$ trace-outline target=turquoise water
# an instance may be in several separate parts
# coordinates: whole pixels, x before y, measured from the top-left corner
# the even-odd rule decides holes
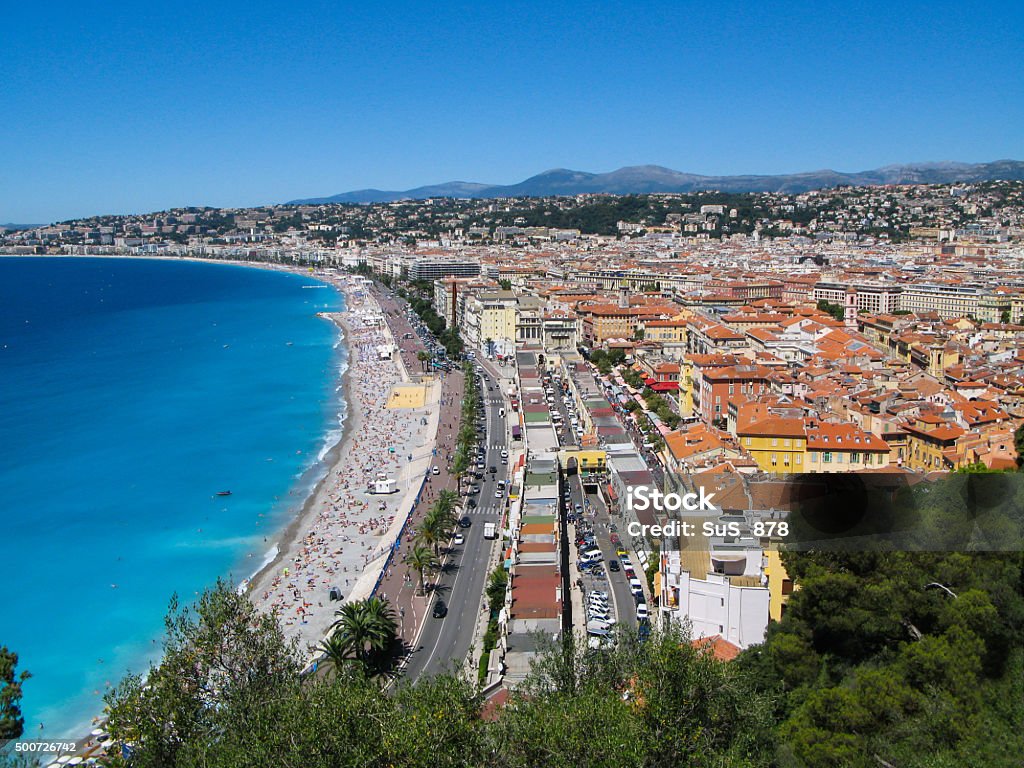
[[[75,736],[102,709],[102,693],[128,670],[143,672],[158,650],[163,616],[173,592],[186,601],[219,576],[248,577],[261,565],[277,534],[316,479],[316,460],[337,437],[344,406],[338,380],[347,358],[336,327],[314,313],[343,307],[340,293],[304,276],[226,265],[152,260],[0,258],[0,523],[5,569],[0,643],[20,654],[19,667],[33,674],[25,686],[26,738]]]

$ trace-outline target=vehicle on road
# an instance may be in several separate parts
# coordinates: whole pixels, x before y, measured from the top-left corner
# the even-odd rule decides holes
[[[631,578],[629,581],[629,587],[632,594],[643,596],[643,589],[642,584],[639,580],[635,578]]]
[[[492,522],[487,522],[489,523],[485,523],[484,528],[483,535],[484,539],[497,539],[497,533],[496,524]]]
[[[447,607],[443,600],[439,599],[435,602],[432,612],[432,616],[435,618],[444,618],[447,614]]]
[[[454,545],[459,546],[464,544],[465,539],[462,533],[457,533],[454,537],[453,541]]]
[[[469,528],[471,525],[471,518],[468,516],[463,516],[458,523],[460,527],[465,528]]]
[[[439,467],[435,465],[432,469],[431,471],[433,475],[439,475],[440,473]]]
[[[508,458],[508,453],[507,449],[502,449],[500,452],[500,456],[503,458]]]
[[[608,561],[608,567],[609,571],[614,572],[620,572],[620,566],[618,561],[614,559]]]
[[[647,604],[645,603],[639,603],[636,607],[636,617],[638,621],[646,621],[649,617]]]

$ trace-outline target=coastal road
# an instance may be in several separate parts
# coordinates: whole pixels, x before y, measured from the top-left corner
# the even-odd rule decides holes
[[[507,448],[506,418],[499,413],[504,406],[499,386],[490,373],[484,369],[482,391],[485,406],[486,428],[486,467],[496,466],[496,474],[485,471],[483,481],[476,481],[481,487],[477,508],[467,511],[472,523],[468,529],[461,529],[465,539],[464,544],[453,547],[433,593],[416,599],[419,616],[425,616],[425,625],[404,671],[410,681],[448,671],[459,672],[470,651],[488,574],[489,559],[493,542],[482,537],[485,522],[493,522],[500,527],[508,492],[500,500],[494,496],[498,480],[508,480],[508,466],[501,463],[500,450]],[[449,609],[445,618],[433,618],[431,613],[436,599],[443,599]]]
[[[408,528],[375,594],[389,600],[398,614],[400,625],[400,634],[407,645],[412,645],[421,622],[430,620],[429,614],[430,608],[421,597],[416,597],[414,581],[404,560],[413,543],[413,532],[442,490],[457,490],[457,480],[450,470],[450,457],[454,454],[456,437],[458,432],[464,388],[462,371],[440,374],[442,385],[439,420],[430,465],[438,467],[439,475],[427,474],[420,502],[412,511]],[[373,292],[382,309],[408,371],[414,376],[422,370],[415,353],[425,349],[423,341],[415,331],[408,315],[408,304],[397,299],[388,291],[375,286]]]

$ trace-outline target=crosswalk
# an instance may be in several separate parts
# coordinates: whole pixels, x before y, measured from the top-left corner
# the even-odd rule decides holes
[[[479,507],[467,510],[464,514],[482,516],[500,516],[503,510],[501,507]]]

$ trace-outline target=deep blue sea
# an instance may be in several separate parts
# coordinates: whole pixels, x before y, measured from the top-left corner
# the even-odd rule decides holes
[[[25,738],[80,736],[102,707],[102,694],[128,671],[143,672],[158,654],[168,600],[176,592],[185,603],[222,575],[239,581],[257,570],[280,532],[316,479],[316,460],[337,437],[344,406],[338,378],[348,359],[336,327],[314,313],[342,308],[342,295],[304,276],[228,265],[153,260],[0,257],[0,535],[3,569],[0,642],[20,655],[19,667],[33,674],[24,687]]]

